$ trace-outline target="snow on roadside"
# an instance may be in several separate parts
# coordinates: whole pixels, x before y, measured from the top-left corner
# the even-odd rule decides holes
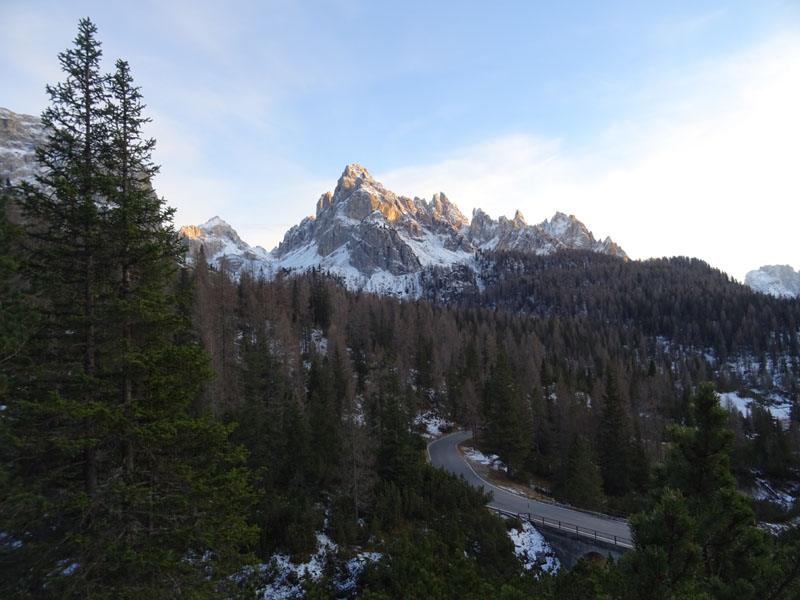
[[[414,425],[423,429],[422,433],[423,437],[436,438],[453,429],[453,424],[440,416],[435,411],[429,410],[419,413],[414,420]]]
[[[461,448],[466,457],[470,460],[488,466],[493,469],[498,470],[505,471],[506,469],[498,456],[493,454],[488,456],[473,448],[461,446]]]
[[[544,572],[553,574],[557,572],[560,567],[560,562],[549,545],[541,534],[534,527],[530,522],[522,521],[522,529],[509,529],[508,534],[515,546],[515,552],[526,570],[540,569]]]

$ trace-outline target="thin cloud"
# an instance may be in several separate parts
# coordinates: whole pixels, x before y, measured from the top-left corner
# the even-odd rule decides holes
[[[680,20],[673,19],[662,21],[656,31],[656,35],[661,39],[665,41],[675,42],[688,36],[694,36],[701,33],[714,23],[726,15],[727,10],[723,8]]]
[[[611,235],[634,257],[686,254],[700,257],[741,279],[746,271],[767,263],[784,263],[798,260],[794,228],[800,217],[800,150],[796,141],[800,138],[800,80],[800,38],[787,34],[737,56],[697,66],[671,81],[661,77],[645,95],[659,94],[662,102],[639,115],[613,122],[595,142],[576,147],[565,141],[543,140],[531,135],[506,136],[464,149],[437,163],[398,169],[379,175],[392,190],[428,196],[441,188],[466,212],[479,205],[497,216],[521,209],[531,223],[550,216],[555,209],[574,213],[598,234]],[[755,243],[754,231],[774,232]],[[693,90],[687,89],[686,81],[698,83]]]

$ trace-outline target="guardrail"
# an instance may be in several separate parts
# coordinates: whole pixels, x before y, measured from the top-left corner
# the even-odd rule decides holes
[[[608,533],[587,528],[574,524],[530,513],[515,513],[497,508],[490,507],[495,512],[525,520],[533,524],[539,524],[543,526],[575,534],[586,538],[611,544],[622,548],[631,549],[634,547],[632,540]]]

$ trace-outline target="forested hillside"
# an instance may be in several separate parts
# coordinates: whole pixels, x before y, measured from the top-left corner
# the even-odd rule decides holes
[[[196,324],[206,347],[211,349],[217,377],[206,397],[210,409],[221,415],[248,402],[249,356],[260,347],[270,368],[270,382],[279,376],[295,398],[303,398],[308,388],[303,365],[326,368],[368,416],[372,389],[390,375],[401,385],[411,418],[421,409],[434,409],[453,421],[486,430],[486,441],[515,471],[559,479],[573,438],[578,432],[589,439],[609,478],[614,468],[624,473],[621,484],[606,482],[615,497],[633,494],[647,482],[647,463],[661,458],[668,423],[687,423],[689,398],[701,381],[714,380],[721,391],[747,390],[768,403],[772,392],[796,401],[797,335],[788,335],[798,321],[798,303],[755,294],[698,261],[678,259],[637,263],[586,253],[558,254],[552,257],[528,259],[526,272],[509,270],[494,288],[487,285],[481,296],[462,296],[460,304],[402,300],[349,291],[318,273],[267,282],[244,276],[238,282],[202,266],[197,271]],[[798,448],[797,421],[793,418],[782,427],[754,408],[748,418],[730,415],[741,445],[735,467],[745,481],[750,468],[788,474]],[[740,339],[735,351],[719,350],[709,337]],[[482,301],[493,308],[468,306]],[[509,257],[498,256],[494,268]]]
[[[797,511],[752,502],[738,490],[765,476],[784,484],[796,477],[800,435],[797,391],[799,302],[756,295],[699,261],[684,259],[636,262],[581,252],[560,252],[548,257],[483,253],[477,275],[427,271],[427,299],[413,301],[353,291],[321,272],[283,273],[270,281],[210,268],[203,259],[188,269],[168,206],[151,190],[153,141],[142,136],[143,102],[125,61],[103,76],[95,26],[83,19],[73,47],[60,55],[65,81],[48,88],[51,106],[42,117],[50,135],[37,154],[44,171],[36,183],[3,188],[0,257],[0,595],[4,598],[267,598],[274,580],[291,578],[291,596],[382,598],[797,598],[800,573],[800,541],[796,527],[776,537],[757,528],[757,520],[789,521]],[[524,486],[534,479],[558,501],[600,511],[630,514],[636,547],[616,564],[581,563],[554,576],[521,567],[503,521],[486,510],[486,494],[427,464],[419,415],[431,412],[473,432],[476,445],[501,457],[512,479]],[[723,409],[710,381],[758,400],[746,416]],[[324,545],[314,578],[288,575],[289,560],[316,556]],[[776,401],[792,405],[785,423],[771,416]]]

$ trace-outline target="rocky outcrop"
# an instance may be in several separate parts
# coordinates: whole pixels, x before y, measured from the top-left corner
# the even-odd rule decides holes
[[[800,271],[796,271],[789,265],[768,265],[763,266],[756,270],[751,271],[746,274],[744,283],[756,291],[778,297],[800,297]]]

